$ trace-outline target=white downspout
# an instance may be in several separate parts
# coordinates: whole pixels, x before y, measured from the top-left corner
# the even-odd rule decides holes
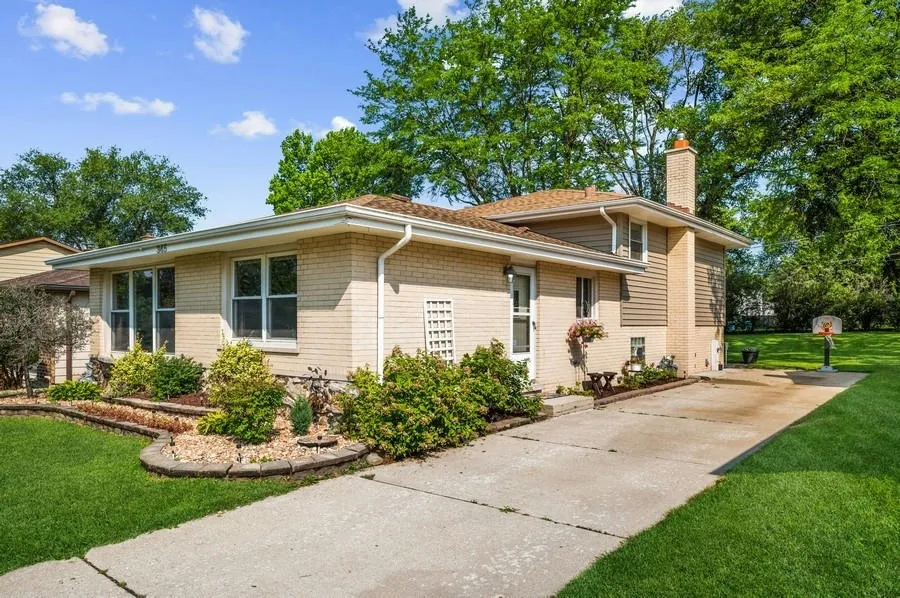
[[[599,210],[601,215],[611,226],[611,253],[616,254],[617,252],[617,226],[615,222],[607,213],[604,206],[600,206]]]
[[[384,276],[385,260],[408,243],[412,236],[412,226],[406,223],[403,237],[394,245],[388,249],[378,257],[377,264],[377,334],[376,371],[379,382],[383,377],[384,347],[384,325],[385,317],[384,294]]]

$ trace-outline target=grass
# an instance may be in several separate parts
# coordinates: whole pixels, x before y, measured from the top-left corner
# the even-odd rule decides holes
[[[121,541],[151,530],[169,527],[215,512],[229,509],[295,488],[295,484],[279,481],[236,481],[205,479],[168,479],[150,475],[139,465],[138,454],[147,443],[140,439],[115,435],[70,423],[38,418],[2,418],[0,422],[0,574],[15,568],[42,561],[82,555],[92,547]]]
[[[900,451],[900,333],[848,333],[836,338],[835,368],[872,372],[866,379],[843,392],[799,422],[723,477],[716,485],[669,514],[664,521],[627,541],[620,549],[600,559],[560,592],[562,597],[607,596],[900,596]],[[813,368],[821,365],[821,340],[806,334],[736,336],[729,339],[729,362],[739,361],[742,346],[760,347],[760,366]]]

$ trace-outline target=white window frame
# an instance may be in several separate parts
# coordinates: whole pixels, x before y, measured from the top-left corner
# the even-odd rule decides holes
[[[292,352],[298,352],[299,343],[299,325],[296,339],[270,338],[268,334],[268,299],[291,298],[297,299],[295,318],[299,312],[299,289],[292,295],[267,295],[269,279],[269,259],[281,257],[295,257],[297,264],[297,273],[299,277],[299,254],[295,251],[283,251],[279,252],[232,257],[229,264],[227,299],[227,327],[229,340],[247,340],[250,344],[259,348]],[[261,300],[261,338],[248,338],[235,336],[233,322],[234,310],[233,306],[236,300]],[[261,296],[235,298],[236,283],[235,278],[235,263],[239,261],[251,261],[260,259],[261,265]],[[295,289],[298,287],[295,281]]]
[[[152,347],[153,351],[158,350],[157,333],[157,312],[162,311],[176,312],[177,306],[173,308],[158,308],[158,269],[175,269],[174,264],[163,264],[154,266],[140,267],[124,270],[118,270],[110,272],[109,281],[109,291],[107,295],[109,299],[109,307],[106,311],[107,325],[109,329],[109,347],[111,355],[121,355],[134,348],[135,338],[135,320],[134,281],[133,272],[152,270]],[[127,350],[113,349],[113,334],[111,318],[113,313],[122,313],[127,310],[113,309],[113,304],[115,296],[114,277],[119,274],[126,274],[128,282],[128,297],[129,331],[128,346]],[[174,355],[176,352],[167,350],[166,355]]]
[[[646,337],[630,337],[630,346],[631,358],[638,357],[636,349],[638,348],[642,348],[644,353],[644,359],[646,359]],[[638,343],[634,342],[636,341],[641,341]]]
[[[629,216],[628,235],[628,247],[629,257],[632,259],[637,259],[643,262],[648,262],[648,229],[646,221],[635,219]],[[642,243],[642,255],[636,258],[632,253],[631,243],[632,239],[632,225],[637,225],[641,226],[642,234],[641,245]]]
[[[592,319],[596,318],[596,283],[594,277],[576,276],[576,291],[575,295],[576,305],[576,320]],[[582,301],[579,301],[579,294],[583,295],[582,282],[586,280],[590,282],[590,313],[587,315],[580,315]]]
[[[429,298],[425,298],[423,302],[423,316],[424,322],[425,344],[426,350],[429,354],[438,356],[448,362],[456,362],[455,341],[455,315],[453,299]],[[449,311],[449,327],[442,327],[431,325],[432,321],[428,318],[430,313],[439,309],[445,311]],[[440,333],[449,334],[449,339],[445,338],[430,339],[430,333]],[[449,349],[442,347],[433,348],[431,343],[435,342],[439,343],[449,340]],[[445,353],[449,351],[449,358]],[[437,307],[441,305],[446,307]]]

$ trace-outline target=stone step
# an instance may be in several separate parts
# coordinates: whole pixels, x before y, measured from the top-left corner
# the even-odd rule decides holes
[[[593,409],[593,397],[589,396],[575,395],[567,395],[544,399],[542,407],[542,413],[548,416],[552,417],[580,411]]]

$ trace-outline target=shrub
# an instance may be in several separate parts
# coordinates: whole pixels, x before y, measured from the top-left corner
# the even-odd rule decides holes
[[[396,348],[385,362],[383,383],[379,383],[375,373],[368,369],[359,369],[351,375],[356,392],[344,392],[336,398],[343,411],[341,422],[344,432],[351,437],[360,439],[396,458],[419,455],[438,449],[463,444],[483,433],[486,428],[484,396],[491,382],[471,377],[461,368],[421,351],[414,356],[406,355]]]
[[[155,352],[151,353],[145,352],[138,341],[133,348],[124,355],[115,361],[112,367],[110,377],[110,389],[119,396],[141,392],[150,391],[151,383],[156,367],[165,359],[165,348],[161,347]]]
[[[269,368],[265,354],[259,349],[254,347],[246,340],[242,340],[236,343],[225,345],[217,359],[210,364],[208,376],[212,395],[219,388],[231,385],[240,385],[245,386],[272,383],[274,379]]]
[[[171,397],[200,392],[203,368],[197,361],[182,355],[178,357],[162,359],[155,369],[151,379],[152,395],[155,400],[166,400]]]
[[[313,419],[313,411],[309,402],[305,397],[298,397],[291,409],[291,419],[293,432],[298,435],[307,435]]]
[[[278,408],[282,405],[285,393],[282,387],[272,382],[252,384],[230,384],[219,388],[211,402],[220,408],[224,419],[223,423],[216,418],[204,424],[205,433],[213,433],[230,435],[245,442],[255,444],[265,442],[274,432],[274,423]]]
[[[215,411],[200,418],[197,425],[197,429],[200,434],[205,435],[221,434],[222,435],[226,434],[227,420],[225,413],[221,411]]]
[[[52,401],[97,401],[101,399],[101,394],[99,386],[92,382],[67,380],[59,384],[52,386],[48,391],[48,398]]]
[[[656,384],[676,380],[677,378],[677,369],[662,367],[657,367],[652,364],[644,364],[642,370],[638,372],[631,372],[628,370],[629,360],[623,368],[622,386],[629,389],[635,389],[644,388]]]
[[[488,347],[479,346],[471,355],[466,353],[459,364],[474,377],[486,379],[497,383],[490,388],[483,388],[487,394],[484,398],[490,417],[495,418],[507,415],[535,417],[540,411],[541,399],[537,396],[529,396],[525,394],[530,382],[527,363],[514,361],[506,356],[506,349],[502,343],[494,339]]]

